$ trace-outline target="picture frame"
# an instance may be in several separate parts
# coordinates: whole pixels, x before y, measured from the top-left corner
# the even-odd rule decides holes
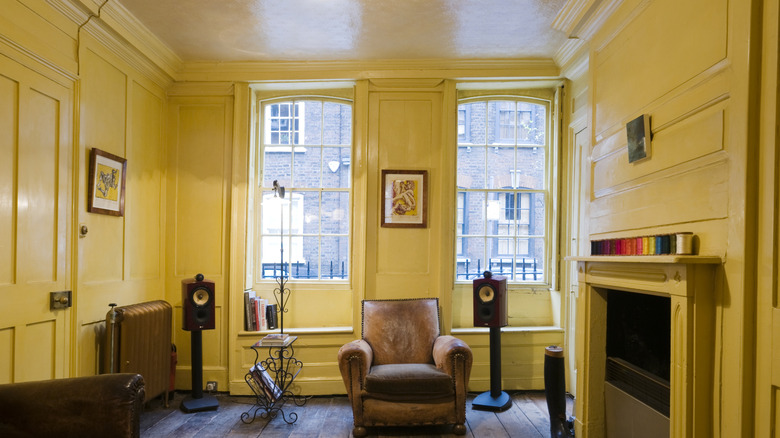
[[[649,114],[644,114],[636,118],[626,124],[627,139],[628,159],[629,163],[631,163],[648,158],[650,154],[651,137],[650,118]]]
[[[394,170],[384,169],[381,173],[381,227],[410,228],[427,228],[428,198],[428,172],[424,170]]]
[[[88,212],[121,217],[124,216],[127,160],[97,148],[92,148],[90,152],[88,186]]]

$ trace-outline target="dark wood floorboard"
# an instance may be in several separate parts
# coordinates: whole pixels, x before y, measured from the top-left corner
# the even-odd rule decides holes
[[[184,438],[192,437],[203,438],[217,437],[316,438],[352,437],[352,412],[347,396],[310,397],[305,406],[300,407],[288,402],[283,408],[284,415],[289,421],[297,413],[298,419],[293,425],[287,424],[280,414],[274,418],[264,418],[259,415],[248,425],[241,420],[242,413],[247,413],[251,417],[255,409],[253,397],[216,394],[220,406],[217,410],[186,414],[180,410],[180,403],[190,394],[178,392],[173,397],[166,409],[160,399],[149,401],[141,418],[141,436],[146,438],[161,437]],[[470,394],[467,401],[467,431],[465,438],[500,437],[519,438],[550,438],[550,426],[544,391],[509,391],[513,405],[507,410],[499,413],[472,409],[472,402],[477,393]],[[450,426],[407,428],[401,427],[369,428],[369,437],[376,438],[423,437],[434,438],[455,438]],[[568,398],[567,415],[571,415],[573,400]]]

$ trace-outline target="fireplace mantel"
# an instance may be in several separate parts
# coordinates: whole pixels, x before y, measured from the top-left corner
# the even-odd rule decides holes
[[[667,296],[671,297],[670,412],[670,438],[691,438],[695,436],[712,436],[712,385],[714,352],[713,337],[715,326],[716,276],[723,259],[716,256],[664,255],[660,256],[602,256],[570,257],[565,260],[577,262],[579,286],[577,296],[576,364],[578,371],[576,408],[577,437],[606,437],[605,400],[604,396],[606,348],[607,293],[611,290]]]

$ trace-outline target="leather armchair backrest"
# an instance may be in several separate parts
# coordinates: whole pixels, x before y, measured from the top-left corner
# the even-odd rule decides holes
[[[385,300],[364,300],[362,312],[362,337],[371,347],[373,351],[373,365],[395,364],[402,363],[433,363],[432,353],[433,343],[440,334],[438,298],[424,298],[422,299]]]

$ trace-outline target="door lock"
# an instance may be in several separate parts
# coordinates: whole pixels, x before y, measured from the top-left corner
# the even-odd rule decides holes
[[[66,309],[72,306],[72,291],[67,291],[50,292],[50,310]]]

